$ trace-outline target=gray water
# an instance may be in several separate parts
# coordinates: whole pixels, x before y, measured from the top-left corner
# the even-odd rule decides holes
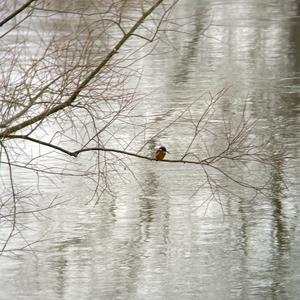
[[[211,192],[207,186],[202,187],[205,177],[198,167],[183,164],[161,163],[131,158],[126,161],[128,169],[121,165],[119,171],[124,177],[113,177],[112,191],[90,201],[93,184],[78,177],[66,177],[54,188],[41,182],[42,194],[41,201],[46,201],[59,191],[60,199],[67,202],[46,212],[42,219],[27,215],[21,220],[30,229],[26,234],[28,240],[42,239],[42,241],[16,256],[4,255],[0,258],[0,299],[299,299],[300,287],[299,164],[300,54],[300,4],[295,0],[248,0],[242,1],[192,0],[180,2],[173,15],[178,17],[195,14],[193,21],[185,28],[187,35],[170,34],[172,50],[165,44],[160,44],[155,53],[140,60],[135,67],[144,69],[138,90],[145,95],[136,108],[136,113],[153,123],[132,149],[138,149],[143,142],[159,131],[161,126],[173,120],[183,108],[198,99],[193,109],[195,116],[202,111],[209,96],[225,88],[224,100],[218,104],[212,124],[219,124],[221,115],[229,119],[238,119],[246,101],[248,117],[258,122],[253,134],[254,141],[271,136],[269,151],[285,147],[288,158],[277,163],[277,168],[271,175],[271,195],[253,198],[253,194],[216,174],[217,182],[241,197],[220,195],[220,204],[215,199],[210,201]],[[163,144],[170,150],[169,159],[176,159],[189,143],[192,131],[189,120],[185,119],[178,124],[165,130],[143,150],[147,155],[158,145]],[[249,178],[255,182],[264,181],[265,171],[256,168],[251,174],[248,168],[236,170],[230,165],[222,165],[241,178]],[[35,177],[29,178],[19,171],[18,180],[21,185],[34,184]],[[203,131],[203,138],[210,147],[218,148],[210,134]],[[121,139],[131,139],[132,128],[118,131]],[[80,157],[80,164],[86,165],[91,157],[85,154]],[[20,240],[15,240],[11,248],[19,246]]]

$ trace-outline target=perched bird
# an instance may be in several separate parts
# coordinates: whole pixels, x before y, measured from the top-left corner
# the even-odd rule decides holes
[[[167,152],[168,153],[169,153],[166,148],[167,147],[162,146],[156,151],[155,158],[157,160],[163,160]]]

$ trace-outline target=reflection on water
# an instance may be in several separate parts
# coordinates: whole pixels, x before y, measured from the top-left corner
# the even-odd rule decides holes
[[[81,180],[74,177],[63,182],[61,189],[71,200],[67,205],[53,209],[47,221],[43,223],[27,219],[31,228],[37,222],[34,234],[47,231],[46,241],[37,246],[36,254],[24,253],[13,259],[2,256],[0,278],[1,286],[0,299],[248,299],[299,299],[300,251],[299,209],[297,200],[299,196],[299,163],[300,47],[299,43],[300,7],[297,1],[241,1],[196,0],[192,1],[181,1],[175,13],[178,18],[193,11],[196,15],[208,12],[189,27],[190,34],[181,39],[174,35],[172,42],[179,51],[168,53],[162,44],[161,55],[147,56],[141,62],[146,73],[140,84],[143,91],[154,91],[138,109],[150,116],[168,112],[165,117],[171,119],[173,111],[193,101],[205,92],[214,92],[226,87],[230,87],[225,101],[219,109],[231,116],[236,116],[239,99],[247,99],[251,117],[260,120],[256,135],[272,134],[269,146],[275,167],[271,182],[272,196],[253,199],[233,185],[226,186],[241,196],[240,200],[230,198],[220,204],[210,200],[210,191],[205,188],[199,188],[202,179],[194,167],[146,161],[132,161],[129,165],[137,177],[118,182],[116,178],[114,196],[101,198],[95,208],[92,203],[85,205],[87,188]],[[165,132],[148,146],[152,148],[161,142],[167,146],[173,158],[182,151],[181,145],[189,141],[187,133],[179,128]],[[287,162],[277,149],[283,144],[290,158]],[[257,170],[258,181],[262,175],[261,170]]]

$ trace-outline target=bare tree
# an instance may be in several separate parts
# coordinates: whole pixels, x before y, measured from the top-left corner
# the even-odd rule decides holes
[[[119,165],[127,167],[125,157],[148,160],[156,160],[147,152],[149,143],[169,128],[188,118],[191,129],[189,141],[177,159],[165,159],[159,163],[188,164],[198,166],[211,193],[208,203],[213,200],[221,202],[221,193],[230,194],[226,187],[220,185],[214,176],[216,172],[243,188],[252,190],[255,194],[267,191],[266,183],[256,185],[235,177],[221,166],[224,161],[240,166],[252,162],[268,167],[263,146],[255,144],[250,135],[253,124],[246,118],[246,107],[235,125],[231,120],[222,120],[223,135],[216,137],[210,120],[215,113],[216,103],[222,101],[226,89],[206,96],[206,107],[200,117],[193,116],[193,106],[199,99],[181,111],[155,134],[141,142],[140,138],[151,124],[145,124],[141,115],[135,123],[132,113],[140,96],[137,91],[141,74],[132,68],[133,64],[142,57],[135,54],[143,48],[143,55],[150,55],[158,42],[168,42],[168,30],[179,31],[180,23],[170,18],[177,1],[111,1],[99,1],[97,6],[88,3],[84,13],[71,2],[64,6],[55,1],[50,2],[30,0],[11,11],[7,9],[0,22],[2,50],[0,60],[1,83],[0,106],[1,111],[0,128],[0,164],[2,179],[2,194],[0,202],[1,241],[0,253],[29,249],[32,243],[24,240],[24,244],[17,249],[8,246],[14,236],[22,236],[21,215],[31,214],[37,217],[60,203],[56,195],[47,203],[38,201],[43,195],[37,182],[44,177],[55,184],[54,179],[63,176],[79,176],[91,180],[93,184],[95,204],[104,191],[110,191],[109,175],[113,170],[116,175]],[[20,170],[29,176],[36,176],[37,192],[20,188],[13,173]],[[117,132],[126,125],[140,128],[127,140],[121,139]],[[219,146],[209,151],[209,141],[202,141],[202,131],[210,131],[213,139],[220,139]],[[89,166],[81,166],[76,159],[85,152],[92,153]],[[50,29],[45,37],[39,27]],[[54,158],[58,162],[56,166],[47,163]],[[64,24],[55,24],[62,21],[58,16],[64,15]],[[66,163],[74,165],[72,169],[65,169]],[[4,2],[3,7],[9,7],[9,0]]]

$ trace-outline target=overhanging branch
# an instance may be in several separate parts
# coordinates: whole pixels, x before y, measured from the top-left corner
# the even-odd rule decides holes
[[[5,20],[0,21],[0,27],[4,25],[4,24],[8,22],[15,17],[24,10],[31,4],[36,1],[38,0],[30,0],[28,1],[22,6],[4,19]]]
[[[143,23],[148,16],[163,2],[163,0],[159,0],[145,12],[135,24],[131,28],[128,32],[106,56],[97,67],[92,70],[86,77],[78,86],[74,92],[63,102],[55,106],[50,109],[46,110],[35,116],[16,125],[6,129],[0,133],[0,139],[6,138],[11,134],[26,127],[31,125],[44,119],[51,115],[56,113],[64,109],[72,104],[76,100],[79,95],[87,86],[92,80],[107,64],[111,59],[121,48],[134,33]]]

